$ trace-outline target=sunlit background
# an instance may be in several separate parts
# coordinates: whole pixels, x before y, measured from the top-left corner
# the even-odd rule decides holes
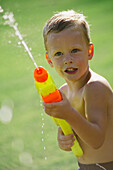
[[[65,170],[77,170],[77,161],[73,154],[73,153],[60,150],[57,143],[57,127],[50,118],[44,113],[40,99],[35,87],[34,84],[33,74],[35,67],[25,48],[22,43],[23,39],[37,64],[45,67],[54,78],[54,80],[58,88],[65,82],[56,73],[54,69],[50,68],[46,61],[42,33],[43,27],[46,21],[56,12],[64,10],[72,9],[85,15],[90,25],[91,40],[94,44],[95,50],[93,60],[90,61],[90,67],[96,72],[104,76],[110,83],[113,88],[113,51],[112,53],[113,45],[113,1],[107,0],[97,0],[93,1],[87,0],[64,0],[60,1],[46,0],[0,0],[0,170]],[[20,40],[12,25],[12,24],[16,26],[21,34]],[[11,21],[8,23],[9,18],[6,17],[10,15]]]

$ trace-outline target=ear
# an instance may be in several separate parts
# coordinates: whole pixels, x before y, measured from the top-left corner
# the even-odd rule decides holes
[[[93,56],[94,52],[94,47],[93,43],[89,43],[88,55],[88,59],[91,60]]]
[[[49,56],[48,55],[47,51],[45,54],[47,62],[48,62],[51,67],[53,67],[53,64]]]

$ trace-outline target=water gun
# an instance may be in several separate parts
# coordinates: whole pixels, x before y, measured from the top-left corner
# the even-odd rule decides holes
[[[59,91],[56,87],[54,82],[52,78],[45,68],[44,69],[41,65],[40,67],[35,68],[34,73],[35,85],[37,90],[41,97],[43,101],[47,103],[54,102],[60,102],[62,99],[62,97]],[[73,133],[73,132],[70,125],[64,120],[62,119],[52,117],[53,121],[55,122],[57,126],[60,126],[64,134],[64,135],[68,135]],[[79,157],[83,155],[83,152],[75,136],[74,135],[75,139],[74,144],[71,148],[73,153],[74,153],[75,156]]]

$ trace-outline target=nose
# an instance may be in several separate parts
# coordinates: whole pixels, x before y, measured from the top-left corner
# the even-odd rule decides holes
[[[70,55],[66,55],[68,56],[65,56],[64,63],[66,65],[74,63],[73,62],[73,61]]]
[[[72,64],[74,62],[70,60],[71,61],[66,61],[63,63],[67,65],[68,64]]]

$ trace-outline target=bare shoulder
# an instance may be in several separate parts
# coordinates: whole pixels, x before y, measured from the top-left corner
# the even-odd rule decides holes
[[[88,93],[88,95],[90,94],[94,95],[92,94],[99,96],[97,95],[101,95],[101,97],[108,97],[113,96],[113,91],[108,81],[103,77],[96,73],[92,71],[91,72],[91,77],[87,83],[85,87],[85,92],[86,96]]]
[[[88,82],[87,83],[84,88],[84,92],[85,110],[85,114],[87,118],[90,122],[96,122],[103,130],[103,134],[105,133],[107,117],[108,113],[109,115],[113,115],[113,104],[110,103],[113,103],[113,92],[111,87],[107,80],[103,77],[91,71],[91,76]]]

